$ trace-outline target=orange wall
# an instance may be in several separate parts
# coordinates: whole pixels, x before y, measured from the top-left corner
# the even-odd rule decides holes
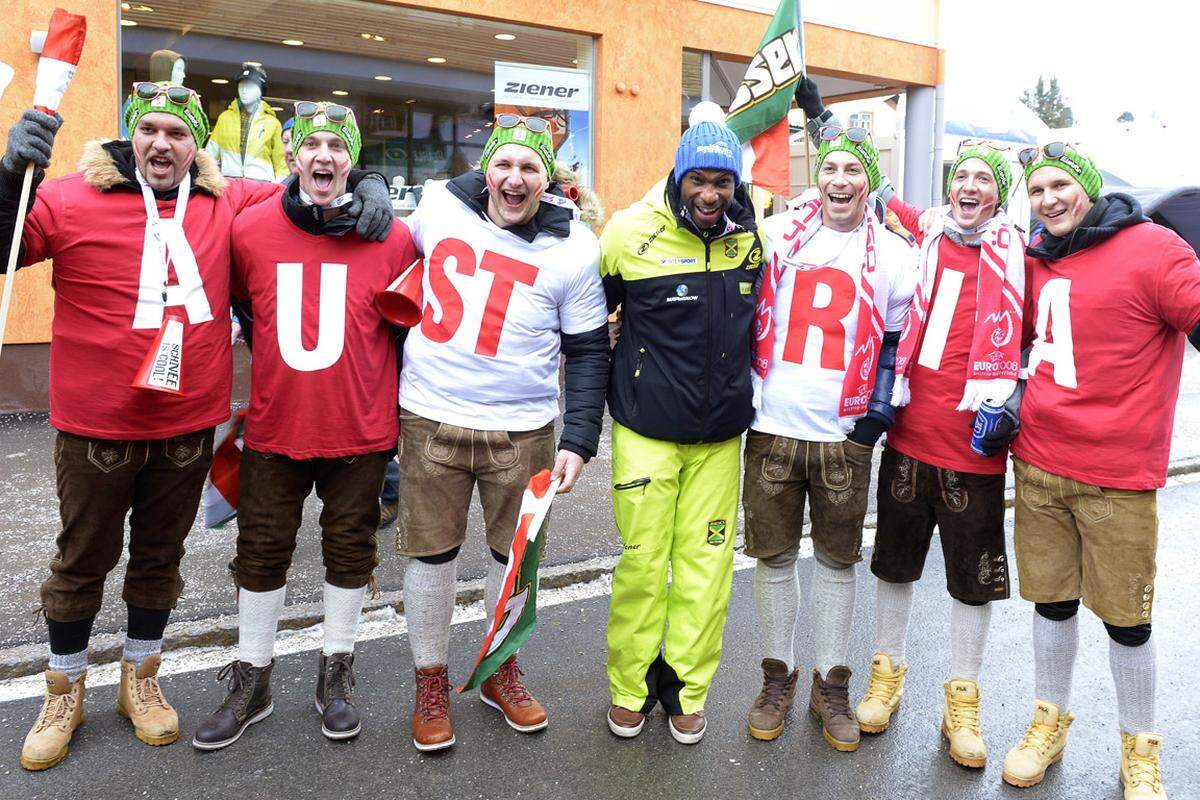
[[[118,63],[117,44],[119,25],[114,0],[29,0],[9,7],[5,14],[5,35],[0,37],[0,60],[14,68],[16,74],[0,102],[0,130],[6,131],[32,102],[37,56],[29,49],[28,36],[33,29],[46,30],[53,10],[57,4],[73,13],[86,15],[88,30],[81,62],[60,109],[64,124],[56,139],[49,177],[71,173],[86,140],[116,136]],[[48,262],[20,270],[14,287],[4,343],[49,342],[53,300]]]
[[[670,169],[679,131],[683,49],[703,50],[746,59],[755,51],[769,18],[765,15],[692,0],[578,0],[571,2],[528,0],[376,0],[382,2],[585,33],[597,37],[594,141],[596,186],[609,212],[627,206]],[[31,99],[35,58],[24,41],[30,28],[44,28],[56,3],[88,16],[88,38],[81,66],[61,109],[66,124],[57,141],[51,176],[70,171],[86,139],[115,135],[118,94],[118,26],[114,0],[26,0],[6,20],[9,33],[0,39],[0,60],[15,66],[19,75],[0,103],[0,129],[7,130]],[[937,49],[819,25],[805,24],[808,67],[815,73],[865,79],[891,86],[936,85],[939,63]],[[5,342],[48,342],[52,297],[45,264],[21,271],[17,279]],[[617,83],[625,83],[625,92],[617,92]]]

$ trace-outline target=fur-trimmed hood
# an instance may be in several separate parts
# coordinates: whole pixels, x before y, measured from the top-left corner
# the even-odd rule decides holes
[[[113,155],[106,147],[132,147],[128,142],[97,139],[85,144],[82,155],[77,165],[78,170],[83,174],[85,182],[99,191],[108,191],[118,186],[128,185],[129,180],[122,172]],[[204,150],[199,148],[192,169],[192,175],[194,188],[216,197],[220,196],[227,184],[226,180],[221,174],[215,159]]]

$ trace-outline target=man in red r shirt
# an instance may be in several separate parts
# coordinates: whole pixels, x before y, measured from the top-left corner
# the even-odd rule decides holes
[[[1068,143],[1056,142],[1021,152],[1033,214],[1046,226],[1046,235],[1028,251],[1036,260],[1027,297],[1026,338],[1032,340],[1025,393],[1020,410],[1021,431],[1013,445],[1016,492],[1015,547],[1022,597],[1035,603],[1033,633],[1036,703],[1032,724],[1005,760],[1003,780],[1016,786],[1031,786],[1041,781],[1048,766],[1061,759],[1072,720],[1069,701],[1078,637],[1077,612],[1080,600],[1102,620],[1109,635],[1109,661],[1115,684],[1122,745],[1120,776],[1126,800],[1164,800],[1154,709],[1156,662],[1151,633],[1151,610],[1155,586],[1157,534],[1156,490],[1164,485],[1186,333],[1200,341],[1200,265],[1194,251],[1174,233],[1149,221],[1134,198],[1116,192],[1101,198],[1101,174],[1089,157]]]
[[[230,692],[219,709],[197,730],[192,744],[202,750],[217,750],[235,742],[248,725],[267,717],[273,710],[270,688],[274,639],[285,598],[286,580],[306,498],[314,487],[323,504],[321,521],[324,564],[324,640],[316,686],[316,707],[322,715],[322,732],[330,739],[350,739],[361,731],[360,714],[353,700],[353,647],[366,587],[376,565],[376,533],[380,512],[378,494],[398,436],[396,401],[398,377],[391,329],[374,308],[374,297],[416,259],[411,237],[402,225],[384,242],[369,242],[354,233],[354,220],[344,214],[347,178],[362,146],[353,111],[335,103],[297,102],[293,149],[300,178],[280,196],[240,213],[232,232],[232,294],[249,304],[254,323],[251,395],[242,452],[235,577],[239,587],[239,657],[221,671],[230,677]]]

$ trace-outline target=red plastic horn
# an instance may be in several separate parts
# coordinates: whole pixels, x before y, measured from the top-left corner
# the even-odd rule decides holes
[[[423,295],[422,284],[424,261],[418,260],[404,273],[384,290],[377,293],[374,302],[376,308],[383,318],[395,325],[406,328],[415,326],[420,322],[423,311]]]
[[[562,191],[565,197],[566,197],[574,202],[578,201],[579,195],[579,191],[577,187],[571,185],[562,187]]]

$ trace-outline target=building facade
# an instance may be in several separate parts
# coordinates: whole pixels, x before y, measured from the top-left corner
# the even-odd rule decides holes
[[[225,0],[69,0],[25,0],[9,11],[7,33],[0,41],[0,60],[17,68],[17,76],[0,101],[0,126],[6,129],[31,101],[36,58],[29,48],[28,32],[45,28],[56,4],[88,17],[88,35],[82,62],[61,109],[65,124],[56,144],[50,176],[71,172],[86,140],[120,136],[120,103],[134,81],[161,77],[164,52],[181,56],[187,84],[201,94],[214,126],[223,115],[239,115],[237,76],[248,61],[268,74],[259,114],[286,121],[298,99],[330,99],[353,107],[364,134],[362,166],[383,172],[393,184],[396,214],[406,216],[419,200],[421,183],[461,172],[477,161],[495,114],[510,110],[552,118],[560,160],[572,165],[596,188],[609,211],[627,206],[670,169],[682,122],[692,104],[706,98],[726,105],[774,10],[776,0],[410,0],[291,0],[284,5]],[[910,144],[932,141],[935,88],[940,82],[943,54],[937,47],[939,0],[862,0],[854,5],[828,0],[804,0],[807,66],[829,101],[906,94],[910,111],[906,129],[905,186],[916,172]],[[47,354],[53,303],[50,266],[43,264],[20,271],[14,293],[0,368],[0,411],[45,407]],[[240,164],[223,158],[221,166],[234,175]]]

